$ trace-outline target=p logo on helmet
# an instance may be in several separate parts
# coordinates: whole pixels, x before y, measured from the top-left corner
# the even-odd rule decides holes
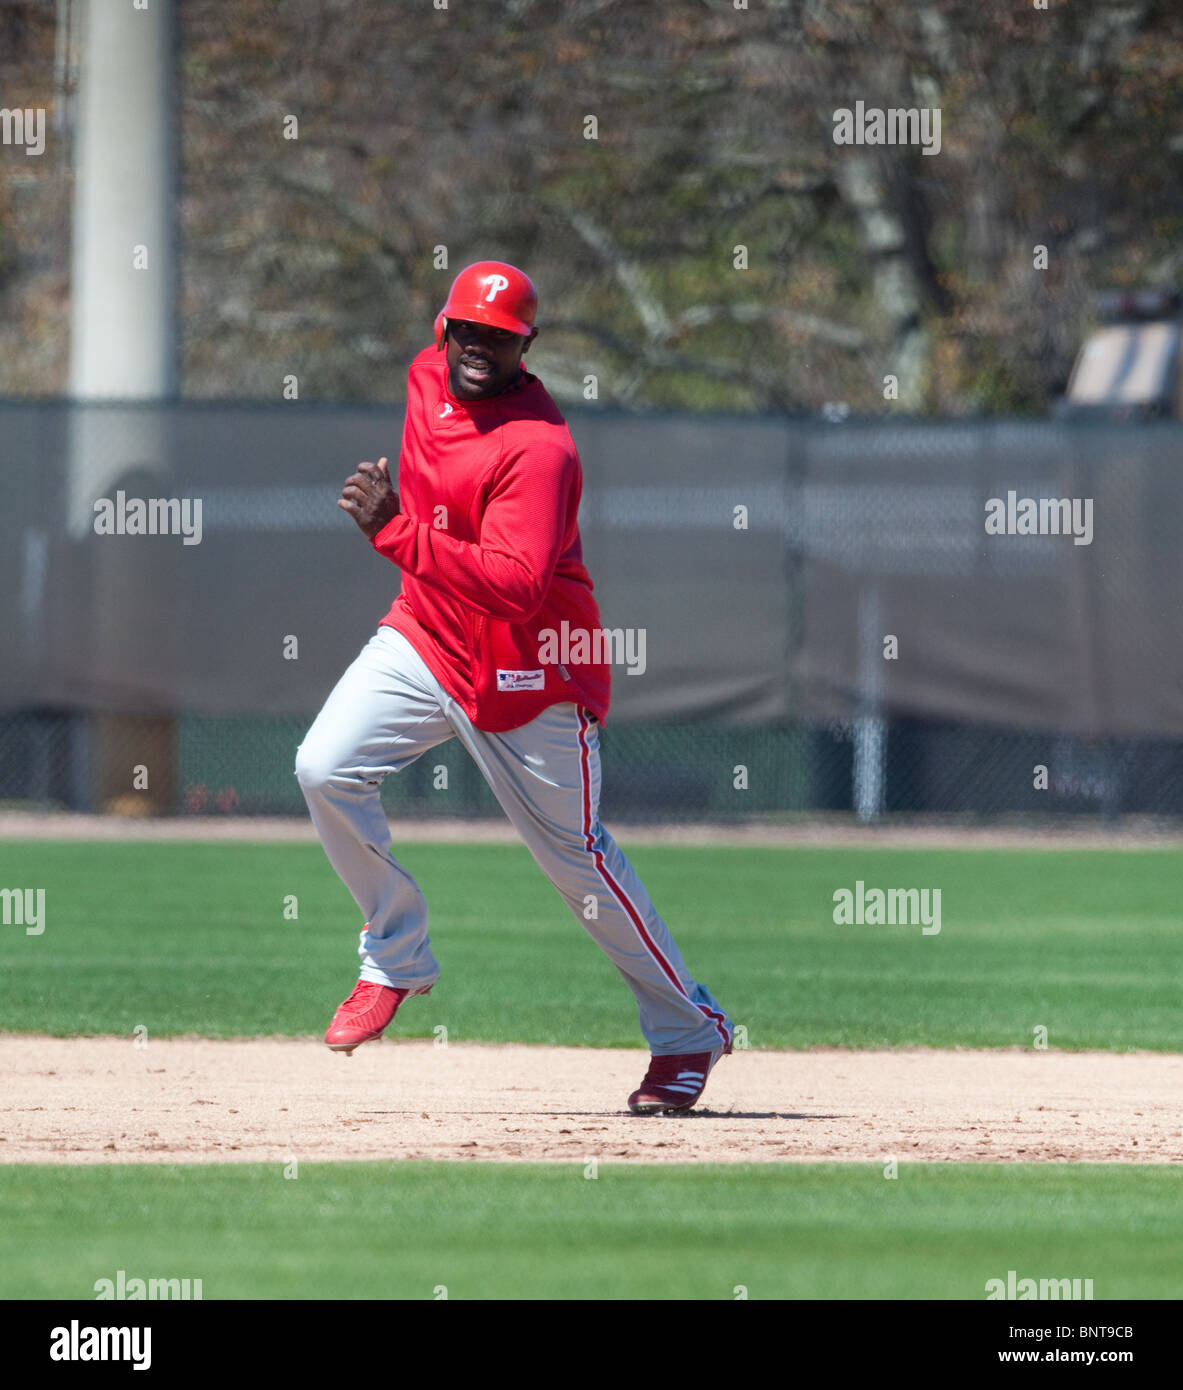
[[[445,342],[448,320],[463,320],[485,324],[527,337],[533,328],[537,305],[537,292],[531,280],[520,269],[503,262],[483,261],[468,266],[458,274],[452,286],[446,304],[435,320],[435,339],[437,348],[442,349]]]

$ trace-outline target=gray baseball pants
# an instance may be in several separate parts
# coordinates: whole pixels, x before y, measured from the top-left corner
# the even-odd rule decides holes
[[[441,974],[428,939],[428,906],[414,878],[389,854],[390,832],[378,790],[383,779],[455,736],[464,744],[542,871],[630,985],[637,1002],[641,1029],[653,1055],[721,1051],[731,1046],[732,1024],[716,1000],[691,978],[672,938],[631,865],[599,821],[600,768],[597,721],[574,702],[553,705],[528,724],[503,734],[476,729],[401,632],[381,626],[334,688],[298,750],[295,770],[325,852],[366,919],[359,950],[362,980],[421,992]]]

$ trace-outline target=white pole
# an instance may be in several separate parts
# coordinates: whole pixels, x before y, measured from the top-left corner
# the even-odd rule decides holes
[[[82,48],[77,109],[70,376],[70,393],[78,399],[161,399],[175,393],[174,92],[171,3],[152,0],[149,8],[92,0],[82,7]]]
[[[885,796],[886,723],[882,715],[883,661],[883,638],[878,591],[872,587],[860,590],[858,610],[858,634],[859,706],[854,729],[853,770],[853,799],[857,818],[863,822],[872,821],[883,813]]]
[[[76,405],[70,415],[67,528],[88,554],[84,592],[78,593],[75,641],[86,662],[82,708],[108,718],[81,721],[77,751],[88,769],[86,790],[75,794],[83,807],[138,814],[169,809],[174,801],[174,727],[168,706],[175,679],[178,636],[174,600],[176,555],[94,534],[95,504],[134,478],[133,491],[167,498],[172,467],[163,405],[177,393],[175,183],[176,97],[173,0],[79,0],[77,17],[78,87],[73,124],[74,178],[69,393]],[[142,764],[149,772],[144,790],[133,789],[133,770]],[[115,402],[140,403],[120,410]]]
[[[173,13],[172,0],[140,0],[141,6],[109,0],[83,0],[79,7],[79,85],[76,109],[69,379],[69,394],[75,401],[162,401],[176,395],[176,294]],[[117,431],[87,426],[87,412],[81,412],[80,428],[72,433],[69,530],[77,537],[92,529],[94,501],[128,465],[163,466],[157,422],[148,420],[141,439],[131,417]]]

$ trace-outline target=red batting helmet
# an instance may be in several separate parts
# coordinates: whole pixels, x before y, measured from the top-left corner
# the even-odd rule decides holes
[[[453,283],[446,303],[435,323],[435,339],[438,348],[443,348],[448,319],[454,319],[483,323],[525,336],[529,335],[534,322],[537,304],[536,289],[528,276],[512,265],[495,261],[480,261],[463,269]]]

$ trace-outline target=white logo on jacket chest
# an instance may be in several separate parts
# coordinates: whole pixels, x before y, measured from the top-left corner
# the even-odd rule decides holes
[[[498,692],[531,691],[541,691],[545,689],[545,673],[544,669],[532,670],[506,670],[498,669],[496,672]]]
[[[451,403],[445,402],[439,414],[439,418],[445,418],[453,412],[454,408]]]

